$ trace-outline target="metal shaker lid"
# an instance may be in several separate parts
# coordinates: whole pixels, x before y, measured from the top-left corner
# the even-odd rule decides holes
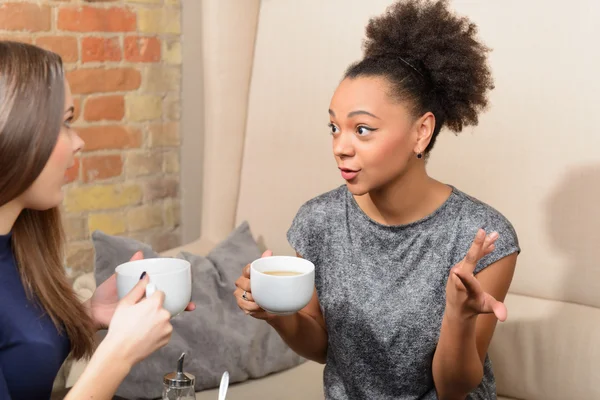
[[[177,367],[177,371],[166,374],[163,379],[164,383],[170,387],[176,387],[178,388],[191,387],[194,383],[195,376],[193,375],[183,372],[183,365],[185,354],[183,352],[178,361]]]

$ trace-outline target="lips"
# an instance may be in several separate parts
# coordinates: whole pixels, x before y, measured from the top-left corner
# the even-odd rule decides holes
[[[340,166],[339,170],[340,169],[342,177],[345,180],[350,181],[356,178],[360,170],[356,170],[347,168],[341,168]]]

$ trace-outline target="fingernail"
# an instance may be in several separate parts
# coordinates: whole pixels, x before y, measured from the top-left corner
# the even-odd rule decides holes
[[[141,275],[140,278],[141,281],[146,275],[147,274],[145,270]]]
[[[489,235],[490,237],[490,239],[495,239],[499,236],[498,232],[493,232]]]
[[[485,235],[485,231],[483,229],[479,229],[477,233],[477,237],[480,238],[484,236]]]

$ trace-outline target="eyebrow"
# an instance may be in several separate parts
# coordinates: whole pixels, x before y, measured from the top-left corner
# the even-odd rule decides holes
[[[380,118],[373,114],[363,110],[357,110],[349,113],[347,117],[350,118],[357,115],[366,115],[377,119],[381,119]],[[335,117],[335,114],[333,110],[329,109],[329,114],[334,117]]]
[[[70,113],[68,112],[74,113],[74,106],[70,106],[65,112],[65,114]]]

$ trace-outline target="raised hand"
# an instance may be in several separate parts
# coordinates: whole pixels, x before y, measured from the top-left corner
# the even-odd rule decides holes
[[[479,261],[486,255],[492,252],[495,248],[495,242],[498,238],[498,234],[494,232],[488,235],[483,229],[479,229],[472,244],[465,257],[451,269],[450,275],[446,287],[446,314],[453,317],[464,318],[471,318],[481,314],[485,314],[494,313],[497,319],[501,321],[505,321],[507,317],[507,310],[504,304],[498,301],[488,293],[484,292],[479,282],[475,277],[473,273]]]

